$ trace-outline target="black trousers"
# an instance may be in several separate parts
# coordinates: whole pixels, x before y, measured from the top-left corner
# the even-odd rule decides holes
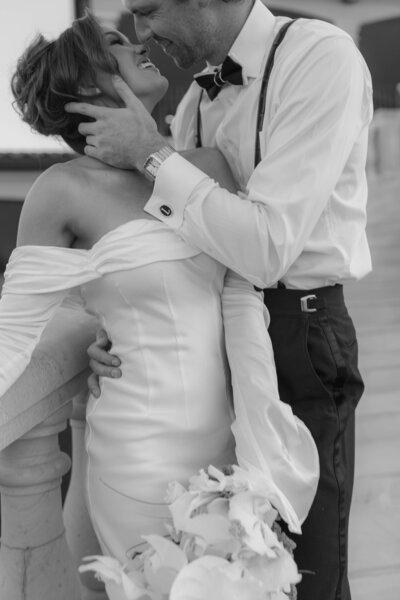
[[[265,303],[271,315],[270,334],[274,350],[281,399],[290,404],[295,415],[302,419],[312,433],[318,448],[320,463],[320,479],[315,499],[308,516],[302,527],[304,533],[300,536],[289,534],[296,543],[295,558],[303,578],[298,587],[298,600],[351,600],[347,572],[348,542],[348,525],[354,475],[354,411],[363,392],[364,386],[357,366],[358,352],[355,330],[344,303],[342,286],[336,286],[304,291],[281,289],[265,289]],[[305,296],[312,297],[304,301]]]

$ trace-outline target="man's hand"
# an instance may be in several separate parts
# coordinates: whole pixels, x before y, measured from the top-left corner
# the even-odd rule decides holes
[[[156,123],[142,103],[133,93],[125,82],[119,76],[113,76],[114,86],[126,107],[121,108],[114,108],[92,105],[94,104],[71,102],[64,107],[67,112],[78,113],[94,118],[94,122],[80,124],[78,128],[79,132],[86,137],[87,145],[85,149],[85,154],[118,168],[125,169],[137,169],[143,172],[143,164],[149,155],[165,146],[165,139],[158,133]]]
[[[90,391],[96,398],[100,396],[99,376],[106,377],[117,378],[121,377],[122,373],[120,368],[117,368],[121,365],[119,358],[109,352],[111,345],[110,341],[105,330],[99,330],[96,335],[96,341],[90,345],[87,352],[90,358],[89,365],[93,372],[88,379],[88,386]]]

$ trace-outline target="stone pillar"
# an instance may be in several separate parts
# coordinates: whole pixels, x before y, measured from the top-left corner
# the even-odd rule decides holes
[[[86,453],[84,438],[87,396],[88,392],[85,390],[73,399],[73,412],[71,420],[73,454],[72,455],[72,470],[70,484],[64,507],[64,519],[68,544],[77,569],[82,562],[82,557],[102,553],[93,530],[86,506],[85,497]],[[107,596],[104,590],[104,584],[93,577],[93,573],[84,573],[80,575],[82,600],[107,600]]]
[[[58,433],[65,428],[67,419],[71,412],[71,404],[67,404],[39,425],[11,444],[0,453],[0,483],[2,526],[2,534],[0,554],[0,598],[6,600],[81,600],[79,582],[74,564],[65,538],[62,514],[60,485],[62,476],[70,469],[70,459],[59,450]]]

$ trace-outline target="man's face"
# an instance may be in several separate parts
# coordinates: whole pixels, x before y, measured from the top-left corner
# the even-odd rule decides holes
[[[187,0],[183,2],[176,0],[123,0],[124,5],[134,16],[136,32],[140,42],[146,43],[152,39],[163,48],[166,54],[170,55],[180,68],[190,68],[196,61],[207,59],[210,54],[215,24],[215,17],[211,2],[206,6],[198,0]]]

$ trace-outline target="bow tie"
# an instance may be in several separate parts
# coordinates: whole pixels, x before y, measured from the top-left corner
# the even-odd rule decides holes
[[[213,73],[196,76],[195,80],[200,86],[206,90],[210,100],[213,100],[219,93],[222,88],[226,83],[230,83],[234,85],[243,85],[242,71],[242,67],[228,56],[227,57],[222,64],[221,68]]]

